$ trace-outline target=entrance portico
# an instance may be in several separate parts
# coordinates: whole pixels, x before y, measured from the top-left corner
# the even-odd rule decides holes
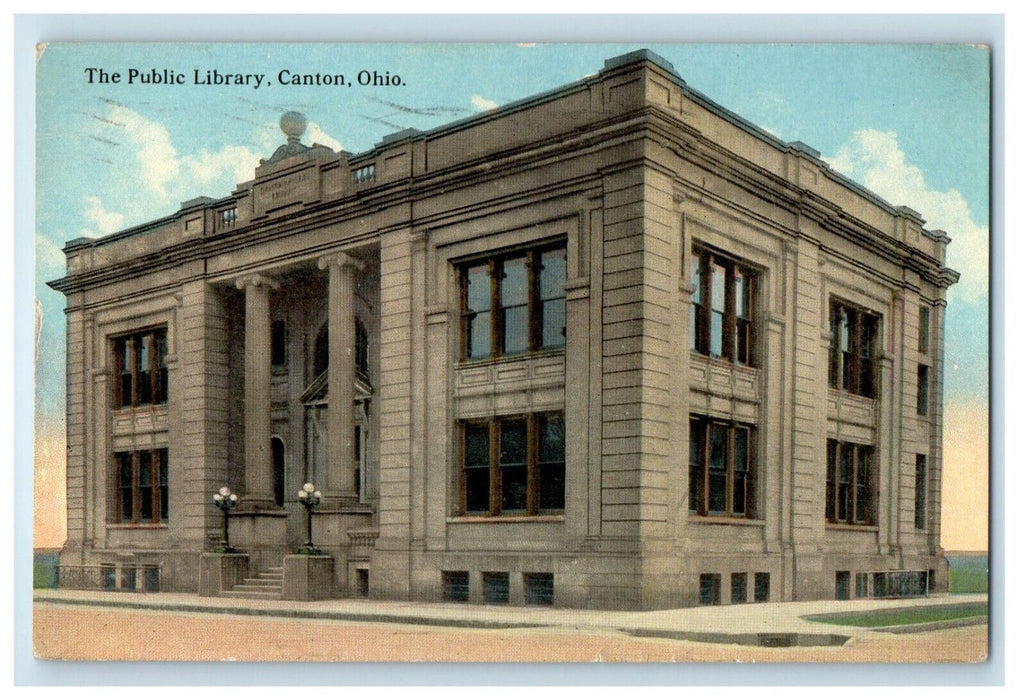
[[[230,369],[229,385],[242,389],[243,398],[232,412],[241,436],[226,436],[239,444],[235,454],[243,458],[243,469],[227,469],[239,476],[240,507],[232,516],[233,541],[251,553],[250,572],[281,565],[283,556],[299,547],[302,515],[294,500],[297,486],[311,481],[323,492],[323,500],[313,515],[316,545],[335,558],[338,586],[344,592],[347,571],[349,530],[365,533],[372,527],[373,505],[361,501],[361,492],[374,492],[367,487],[369,465],[363,454],[370,440],[356,438],[369,430],[373,390],[366,359],[372,303],[377,293],[373,250],[347,251],[341,249],[297,262],[235,277],[232,284],[237,318],[245,320],[225,337]],[[277,439],[284,467],[284,502],[276,502],[273,442]],[[244,358],[234,356],[231,347],[244,347]]]

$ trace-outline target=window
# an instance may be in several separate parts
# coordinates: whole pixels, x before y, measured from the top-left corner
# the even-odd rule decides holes
[[[919,365],[917,373],[917,414],[921,416],[928,416],[929,408],[929,366],[925,365]]]
[[[369,376],[369,336],[365,325],[359,319],[355,319],[355,324],[354,347],[355,367],[357,372],[361,374],[365,377]]]
[[[921,305],[919,317],[919,330],[918,349],[920,353],[929,353],[930,345],[930,307]]]
[[[864,598],[869,596],[869,579],[867,573],[856,573],[856,585],[855,598]]]
[[[565,302],[566,256],[565,246],[519,252],[472,263],[461,269],[461,308],[463,343],[462,358],[468,360],[477,360],[566,347],[566,306]]]
[[[469,573],[466,571],[442,571],[442,577],[443,595],[445,600],[455,602],[467,602],[469,599]]]
[[[484,572],[482,576],[484,599],[484,603],[499,604],[505,604],[509,603],[509,572]]]
[[[874,525],[875,517],[874,502],[875,492],[875,472],[873,463],[874,455],[872,446],[846,443],[828,439],[827,454],[826,501],[826,518],[828,522],[867,525]]]
[[[165,404],[167,400],[167,350],[166,329],[161,328],[137,333],[112,339],[112,347],[116,379],[114,383],[114,407],[118,408]]]
[[[691,271],[693,288],[692,305],[691,349],[712,357],[721,357],[746,365],[753,365],[753,314],[755,302],[756,282],[755,272],[729,259],[697,247],[691,253]]]
[[[927,457],[923,454],[916,454],[915,481],[915,529],[925,529],[926,525],[927,481]]]
[[[283,367],[287,362],[287,341],[285,320],[277,320],[272,322],[271,364],[275,367]]]
[[[742,424],[713,420],[706,417],[691,416],[690,428],[690,510],[700,515],[714,515],[743,518],[755,517],[755,481],[753,469],[754,427]]]
[[[720,601],[720,574],[715,574],[708,573],[699,575],[699,601],[701,605],[719,605]]]
[[[754,587],[754,596],[755,602],[765,602],[769,600],[770,594],[770,574],[767,572],[759,572],[755,574]]]
[[[835,599],[841,601],[850,599],[850,571],[837,571],[835,575]]]
[[[116,497],[112,499],[111,520],[116,523],[154,524],[168,521],[168,449],[157,449],[129,452],[119,452],[114,455],[114,476],[113,481]]]
[[[869,312],[837,303],[831,303],[831,335],[829,377],[830,386],[846,391],[870,398],[875,398],[876,393],[875,380],[875,355],[874,351],[879,318]]]
[[[463,466],[461,484],[463,512],[469,514],[535,514],[562,511],[565,503],[565,440],[562,414],[534,414],[529,416],[495,418],[485,422],[469,422],[462,424]]]
[[[731,576],[731,604],[747,603],[747,573],[733,573]]]
[[[552,573],[525,573],[523,576],[524,585],[525,603],[529,605],[553,605],[554,599],[554,578]]]

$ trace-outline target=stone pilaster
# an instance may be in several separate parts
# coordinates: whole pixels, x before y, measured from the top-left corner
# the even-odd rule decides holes
[[[262,275],[254,274],[239,279],[235,285],[246,292],[245,361],[245,492],[242,499],[243,505],[253,509],[274,508],[273,484],[273,461],[271,453],[271,328],[269,293],[278,286],[276,282]]]

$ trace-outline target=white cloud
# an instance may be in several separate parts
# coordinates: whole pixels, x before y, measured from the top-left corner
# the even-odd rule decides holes
[[[37,268],[43,270],[50,270],[63,271],[66,260],[64,253],[54,240],[44,235],[38,233],[35,235],[36,251],[36,260]],[[47,271],[44,276],[51,274]]]
[[[470,100],[475,109],[479,111],[484,111],[497,108],[498,107],[498,103],[494,101],[478,95],[473,95]]]
[[[989,225],[973,222],[967,200],[954,188],[944,192],[930,188],[921,169],[907,161],[894,133],[865,129],[854,133],[833,157],[823,158],[831,167],[858,182],[895,205],[905,205],[921,213],[926,220],[926,228],[945,230],[953,242],[948,246],[947,264],[961,273],[961,279],[950,292],[968,301],[978,301],[986,298],[988,287]]]
[[[307,130],[302,140],[308,144],[317,143],[337,151],[344,150],[341,142],[324,132],[319,125],[313,122],[308,122]]]
[[[135,159],[140,169],[142,183],[153,193],[165,200],[168,196],[168,184],[180,175],[178,154],[171,142],[169,131],[163,124],[148,119],[131,109],[120,105],[109,105],[110,120],[123,125],[128,146],[134,150]]]
[[[84,196],[85,207],[82,212],[83,217],[92,224],[92,228],[82,228],[81,236],[95,237],[110,234],[122,228],[124,224],[125,216],[120,213],[108,211],[101,200],[94,196]]]
[[[234,183],[244,182],[253,178],[254,170],[259,163],[260,155],[248,147],[235,145],[228,145],[215,152],[211,152],[204,149],[194,156],[188,155],[181,159],[181,167],[197,185],[206,185],[226,175],[230,175]]]

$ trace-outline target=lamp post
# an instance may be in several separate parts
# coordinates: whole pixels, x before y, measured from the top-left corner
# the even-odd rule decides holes
[[[239,551],[229,545],[228,522],[229,511],[236,507],[238,500],[238,496],[230,491],[227,486],[223,486],[213,496],[214,505],[222,511],[222,537],[220,545],[220,552],[225,553],[236,553]]]
[[[312,515],[313,509],[321,502],[321,494],[312,483],[306,483],[301,491],[298,492],[298,500],[306,510],[307,540],[306,544],[299,550],[299,554],[312,555],[320,555],[324,553],[315,547],[312,540]]]

